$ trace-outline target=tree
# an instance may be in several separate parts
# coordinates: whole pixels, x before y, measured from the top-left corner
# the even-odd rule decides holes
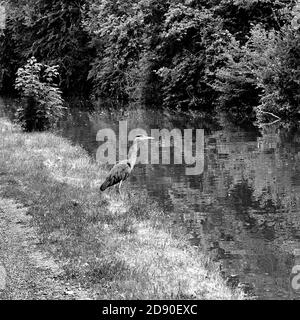
[[[195,7],[193,1],[184,3],[171,4],[165,17],[164,27],[160,37],[160,43],[157,48],[157,52],[160,60],[161,65],[157,72],[161,78],[163,86],[162,91],[164,102],[167,106],[207,108],[211,107],[215,97],[215,91],[212,85],[216,69],[220,67],[223,63],[222,58],[220,59],[228,41],[228,32],[222,30],[221,25],[219,20],[214,18],[210,11],[202,8]]]
[[[28,56],[31,40],[30,24],[34,19],[35,0],[23,1],[14,1],[10,0],[5,2],[5,28],[3,33],[0,37],[0,62],[1,76],[0,89],[2,93],[8,94],[14,92],[14,85],[17,69],[24,64]]]
[[[86,93],[89,89],[89,84],[87,80],[87,76],[93,51],[88,45],[89,39],[87,32],[84,31],[82,24],[82,7],[86,4],[86,0],[67,0],[51,1],[40,0],[38,3],[39,18],[32,24],[32,38],[31,53],[40,60],[46,63],[59,65],[61,78],[60,85],[65,94],[71,95],[75,92],[78,94]]]
[[[228,30],[232,34],[244,45],[251,32],[252,26],[259,24],[266,30],[279,30],[286,24],[289,19],[289,11],[295,4],[298,0],[220,0],[207,1],[207,5],[211,8],[215,15],[221,17],[224,29]]]
[[[292,119],[299,111],[299,94],[300,90],[299,65],[300,48],[299,37],[299,28],[295,22],[297,21],[296,6],[292,11],[286,12],[286,16],[290,17],[289,23],[287,23],[278,31],[274,29],[266,30],[264,26],[260,24],[252,27],[247,42],[243,45],[234,39],[228,51],[228,61],[225,66],[219,69],[217,73],[216,89],[220,92],[219,101],[222,108],[229,112],[233,112],[237,114],[239,110],[247,113],[251,115],[253,110],[256,110],[259,118],[263,121],[264,115],[270,116],[272,113],[277,116]]]
[[[154,51],[159,37],[160,27],[164,18],[164,14],[168,5],[168,1],[156,0],[137,0],[129,2],[124,0],[116,2],[104,0],[99,0],[90,2],[90,10],[86,13],[85,25],[92,38],[92,45],[96,47],[97,55],[93,62],[89,75],[94,84],[94,94],[98,96],[121,99],[123,100],[136,99],[143,95],[144,89],[154,82],[155,74],[153,70],[155,67],[156,56]]]
[[[299,29],[292,28],[291,26],[287,26],[277,35],[275,47],[267,57],[266,65],[264,69],[260,69],[257,71],[258,85],[262,90],[260,104],[257,109],[259,117],[266,112],[271,112],[282,118],[289,119],[299,119],[300,115],[300,38]]]
[[[12,87],[15,79],[15,72],[27,59],[33,55],[40,61],[50,64],[58,64],[60,69],[60,85],[64,93],[69,95],[76,94],[83,94],[88,92],[89,86],[87,79],[87,75],[90,67],[90,63],[93,53],[93,49],[88,45],[90,40],[82,25],[82,10],[86,2],[85,0],[71,1],[61,0],[57,1],[43,0],[18,1],[8,0],[6,5],[7,9],[6,20],[6,29],[1,42],[1,50],[2,54],[1,61],[3,78],[2,85],[3,89],[7,89]]]

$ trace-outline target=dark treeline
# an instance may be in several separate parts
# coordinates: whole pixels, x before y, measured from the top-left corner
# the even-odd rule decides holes
[[[60,79],[60,87],[65,95],[85,95],[104,98],[119,99],[124,101],[137,100],[143,103],[154,103],[174,108],[194,108],[205,111],[211,110],[217,107],[229,113],[253,116],[255,111],[258,116],[269,112],[281,118],[296,118],[300,112],[300,2],[295,0],[93,0],[6,0],[5,4],[6,10],[5,28],[2,33],[0,41],[0,55],[1,89],[2,93],[13,93],[17,69],[25,64],[32,55],[40,62],[50,65],[59,65]]]

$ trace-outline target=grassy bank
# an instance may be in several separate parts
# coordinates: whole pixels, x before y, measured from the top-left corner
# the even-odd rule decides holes
[[[22,133],[3,119],[0,122],[0,196],[7,198],[12,198],[27,207],[29,214],[33,216],[31,222],[38,231],[40,247],[52,254],[56,261],[63,269],[60,278],[92,290],[96,299],[183,299],[187,298],[206,299],[228,299],[243,298],[242,292],[229,289],[220,276],[216,266],[198,250],[190,246],[184,238],[176,237],[160,223],[163,212],[142,192],[130,197],[126,195],[123,200],[117,197],[113,190],[107,193],[99,193],[99,187],[107,172],[91,159],[84,150],[62,138],[50,133]]]

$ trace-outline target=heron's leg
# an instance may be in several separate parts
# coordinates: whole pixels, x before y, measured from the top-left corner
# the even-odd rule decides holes
[[[121,190],[122,180],[121,180],[118,187],[120,197],[122,198]]]

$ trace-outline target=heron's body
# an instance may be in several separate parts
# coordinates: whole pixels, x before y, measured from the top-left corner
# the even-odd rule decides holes
[[[103,191],[108,188],[121,182],[126,180],[129,176],[132,170],[131,166],[128,160],[124,160],[115,165],[111,170],[106,178],[106,179],[102,185],[101,184],[100,190]]]
[[[134,167],[137,159],[138,146],[138,142],[144,140],[148,139],[152,139],[154,138],[150,137],[140,135],[136,137],[131,148],[130,147],[129,155],[128,159],[121,161],[115,165],[114,166],[111,170],[103,183],[100,188],[101,191],[103,191],[110,187],[119,183],[119,192],[122,182],[124,181],[128,178]]]

